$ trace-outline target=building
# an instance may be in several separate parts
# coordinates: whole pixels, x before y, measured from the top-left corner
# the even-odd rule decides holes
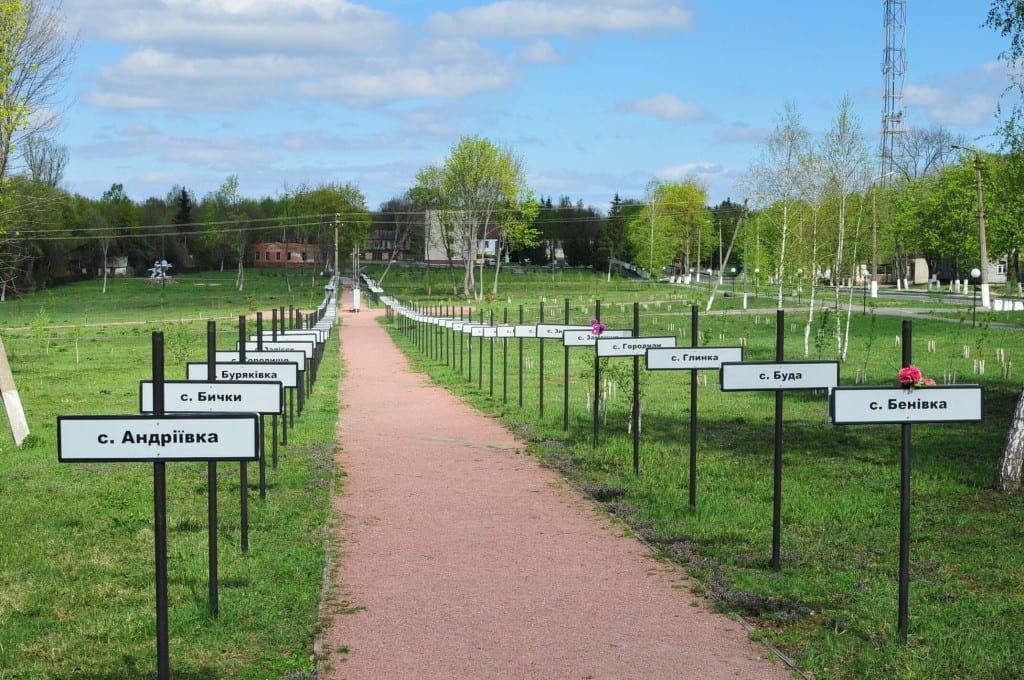
[[[316,256],[317,247],[307,242],[263,242],[253,245],[253,265],[258,268],[313,268],[321,265]]]
[[[106,273],[109,276],[118,276],[123,277],[128,275],[128,256],[119,255],[121,256],[111,256],[107,258]],[[104,270],[102,266],[97,269],[97,276],[104,276]]]
[[[424,261],[429,265],[447,265],[449,261],[449,252],[453,266],[464,266],[469,255],[468,250],[458,237],[460,226],[457,221],[461,218],[458,213],[452,213],[454,225],[449,231],[449,243],[447,249],[445,243],[445,231],[442,226],[439,211],[429,210],[426,215],[425,222],[424,249]],[[476,264],[484,263],[492,264],[497,257],[498,243],[498,231],[489,224],[485,230],[485,238],[477,240]],[[467,227],[461,227],[463,231]]]

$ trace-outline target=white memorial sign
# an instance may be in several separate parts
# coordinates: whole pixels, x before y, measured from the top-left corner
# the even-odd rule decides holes
[[[298,386],[299,372],[297,365],[293,363],[263,363],[241,364],[237,363],[215,363],[214,367],[215,381],[269,381],[280,382],[285,388],[294,388]],[[189,362],[187,366],[186,379],[192,381],[205,381],[209,379],[208,364],[204,362]]]
[[[825,389],[837,386],[839,378],[839,363],[832,361],[820,361],[816,362],[759,362],[723,363],[721,367],[720,381],[722,391],[791,390]]]
[[[651,349],[646,352],[646,369],[651,370],[702,370],[719,369],[724,362],[742,362],[742,347],[691,347],[689,348],[661,348]]]
[[[833,390],[830,400],[830,421],[835,424],[912,423],[941,422],[976,422],[982,420],[982,388],[977,385],[952,385],[948,386],[931,386],[910,390],[898,387],[844,387]]]
[[[632,337],[632,330],[604,330],[599,336],[593,334],[592,327],[587,327],[583,330],[573,331],[567,331],[562,335],[563,343],[566,347],[585,346],[595,346],[598,338],[628,338]]]
[[[168,413],[203,412],[280,414],[283,409],[282,385],[278,382],[236,382],[164,381],[164,410]],[[140,386],[140,413],[152,413],[154,409],[153,381],[141,381]]]
[[[616,357],[643,356],[649,349],[658,348],[675,348],[676,340],[675,336],[655,337],[620,338],[604,337],[603,333],[596,341],[596,353],[598,357]]]
[[[259,416],[255,414],[191,414],[156,416],[58,416],[58,461],[64,462],[185,461],[218,460],[238,461],[258,460],[259,445]]]

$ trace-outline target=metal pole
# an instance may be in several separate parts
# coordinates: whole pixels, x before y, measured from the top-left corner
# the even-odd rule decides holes
[[[601,379],[600,374],[600,359],[596,353],[596,344],[595,342],[594,359],[594,383],[593,406],[593,445],[596,449],[599,443],[599,421],[600,399],[600,383]],[[601,311],[601,304],[600,300],[595,300],[595,320],[600,323]]]
[[[640,418],[640,408],[639,399],[640,395],[639,384],[639,355],[633,355],[633,397],[632,410],[633,432],[633,469],[635,475],[639,475],[639,448]],[[634,337],[640,337],[639,303],[634,301],[633,312],[633,333]]]
[[[520,409],[523,407],[523,371],[524,349],[524,338],[518,337],[518,370],[519,374],[518,381],[518,405]],[[524,309],[523,305],[519,305],[519,325],[523,325],[524,319]]]
[[[773,486],[773,523],[772,556],[771,566],[774,571],[780,571],[781,535],[782,475],[782,434],[783,412],[783,390],[775,390],[775,438]],[[776,361],[780,362],[784,361],[784,310],[777,310],[776,331]]]
[[[507,390],[508,368],[508,337],[502,337],[503,355],[503,376],[502,380],[503,392],[502,400],[503,404],[507,404]],[[508,308],[505,306],[503,316],[503,325],[508,325]]]
[[[489,340],[489,396],[494,397],[494,339],[492,336]],[[490,312],[490,324],[493,328],[495,324],[494,312],[493,308]]]
[[[167,551],[166,480],[165,462],[153,462],[154,506],[155,582],[157,663],[159,680],[170,680],[169,660],[168,587]],[[152,339],[153,400],[153,412],[156,417],[164,415],[164,340],[162,332],[153,332]]]
[[[697,451],[697,398],[698,376],[696,370],[691,370],[690,393],[690,469],[689,504],[691,508],[695,508],[696,504]],[[698,348],[698,309],[696,305],[691,305],[691,347]]]
[[[209,591],[208,598],[211,615],[215,618],[219,617],[218,565],[218,529],[217,506],[217,464],[216,460],[210,460],[207,466],[208,498],[208,567]],[[207,326],[207,379],[211,381],[216,379],[215,363],[216,359],[216,321],[209,320]]]
[[[544,416],[544,382],[545,372],[544,368],[545,360],[544,343],[544,338],[538,335],[539,353],[539,416],[542,420]],[[544,324],[544,302],[542,301],[539,308],[539,323]]]
[[[908,611],[910,568],[910,548],[911,460],[911,424],[905,422],[901,427],[900,529],[899,560],[898,628],[900,642],[906,645],[908,630]],[[904,320],[902,326],[902,367],[911,366],[912,332],[912,321]]]
[[[564,366],[563,389],[563,431],[568,431],[569,427],[569,352],[568,346],[564,346]],[[566,298],[564,302],[565,312],[565,325],[570,325],[570,299]]]
[[[249,543],[248,538],[248,491],[247,472],[248,466],[247,461],[240,461],[240,525],[241,547],[242,552],[248,552]],[[239,359],[241,363],[245,363],[246,322],[245,315],[239,315]]]

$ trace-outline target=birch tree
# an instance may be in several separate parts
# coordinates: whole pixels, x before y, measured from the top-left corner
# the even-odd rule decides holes
[[[704,230],[710,228],[711,216],[707,209],[707,188],[695,180],[687,180],[680,182],[667,182],[655,180],[648,184],[647,199],[639,212],[629,225],[628,235],[636,252],[647,254],[651,277],[655,277],[664,267],[671,265],[689,266],[692,249],[697,248]]]
[[[780,214],[776,274],[778,286],[777,302],[778,308],[782,309],[783,293],[786,277],[786,252],[791,222],[791,214],[799,197],[800,180],[804,162],[810,147],[810,134],[804,126],[799,113],[792,102],[787,102],[777,124],[764,143],[760,156],[753,164],[746,180],[755,205],[762,207],[777,206]]]
[[[864,135],[856,118],[852,112],[852,100],[847,96],[841,100],[837,114],[824,136],[820,151],[821,163],[830,192],[835,196],[837,211],[835,238],[835,255],[831,271],[831,283],[835,293],[837,313],[835,319],[836,327],[835,332],[838,354],[843,355],[843,343],[841,331],[841,317],[838,312],[841,283],[847,272],[847,202],[851,194],[862,189],[868,182],[869,168],[869,156]],[[849,271],[851,279],[855,276],[856,262],[851,262]],[[853,314],[849,308],[847,314]]]
[[[15,149],[26,137],[53,129],[59,118],[58,102],[75,53],[76,43],[66,32],[59,4],[53,5],[37,0],[0,0],[0,184],[6,178]]]

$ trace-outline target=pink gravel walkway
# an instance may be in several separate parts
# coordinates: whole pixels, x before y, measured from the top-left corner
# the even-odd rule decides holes
[[[762,679],[794,677],[767,649],[750,641],[740,624],[710,611],[691,593],[684,573],[656,560],[646,546],[632,538],[551,470],[541,467],[499,423],[476,412],[410,368],[376,320],[381,312],[364,309],[360,314],[344,313],[340,332],[346,373],[340,388],[339,467],[346,474],[333,504],[340,521],[334,535],[338,551],[330,622],[324,641],[328,679],[418,679],[564,678],[569,679],[747,678]]]

